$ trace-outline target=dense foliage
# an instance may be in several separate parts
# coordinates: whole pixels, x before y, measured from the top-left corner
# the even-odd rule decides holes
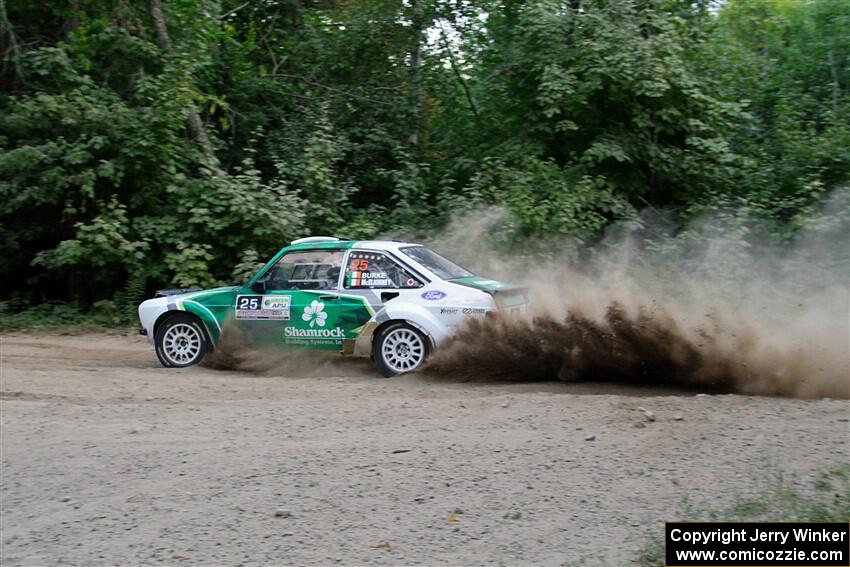
[[[505,0],[369,0],[354,2],[343,0],[0,0],[0,224],[2,298],[12,310],[53,298],[90,304],[114,297],[130,302],[147,285],[208,285],[231,280],[294,237],[315,234],[367,237],[388,231],[436,227],[449,211],[484,203],[504,205],[517,215],[515,238],[565,233],[590,242],[608,225],[648,207],[670,210],[680,222],[721,205],[744,209],[773,223],[776,236],[792,232],[802,213],[850,177],[850,4],[844,0]]]

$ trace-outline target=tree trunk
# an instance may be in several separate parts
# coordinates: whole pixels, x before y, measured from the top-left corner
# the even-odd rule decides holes
[[[198,142],[209,164],[217,175],[221,173],[219,163],[203,123],[196,108],[191,104],[187,115],[186,124],[191,137]],[[164,15],[161,6],[160,0],[148,0],[149,12],[154,25],[157,44],[161,51],[169,56],[173,54],[173,49]]]
[[[20,47],[12,25],[8,18],[6,7],[5,0],[0,0],[0,42],[0,46],[6,56],[2,58],[2,67],[5,75],[5,67],[7,61],[11,61],[15,69],[14,80],[17,81],[21,78],[20,65]],[[0,87],[6,87],[1,81]]]
[[[70,19],[63,24],[62,29],[62,33],[63,39],[67,42],[71,33],[73,33],[80,26],[80,16],[81,8],[79,0],[71,0],[69,4],[71,15]]]
[[[833,81],[832,98],[832,109],[837,117],[838,109],[838,104],[840,88],[840,83],[833,55],[833,51],[830,49],[827,53],[827,60]]]
[[[465,94],[470,109],[476,118],[480,116],[468,84],[464,77],[455,57],[443,26],[439,19],[436,20],[441,33],[441,40],[445,49],[449,56],[450,66]]]
[[[421,73],[421,47],[423,38],[424,18],[422,0],[413,0],[413,14],[412,21],[413,43],[411,50],[411,82],[410,111],[412,119],[412,128],[409,138],[409,143],[414,146],[419,146],[419,137],[422,121],[422,96]]]
[[[172,54],[173,50],[161,6],[160,0],[148,0],[149,12],[155,28],[157,44],[162,51],[167,54]]]

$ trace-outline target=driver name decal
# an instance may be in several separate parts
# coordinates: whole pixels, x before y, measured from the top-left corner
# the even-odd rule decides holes
[[[356,288],[363,287],[393,287],[393,282],[386,273],[380,272],[349,272],[348,283],[348,287]]]
[[[236,304],[235,313],[236,319],[243,320],[290,320],[290,314],[291,296],[267,295],[238,295],[236,299]]]
[[[389,265],[386,258],[382,255],[374,253],[358,252],[352,252],[349,259],[349,263],[345,278],[345,286],[348,288],[387,288],[396,287],[393,278],[386,272]]]

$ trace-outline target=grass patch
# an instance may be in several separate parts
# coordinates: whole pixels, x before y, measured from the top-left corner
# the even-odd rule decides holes
[[[111,302],[100,302],[87,311],[74,304],[61,302],[49,302],[17,311],[10,311],[7,302],[0,302],[0,332],[39,330],[72,334],[109,330],[124,330],[132,328],[136,322],[126,309],[117,309]]]
[[[755,497],[739,499],[723,511],[702,510],[695,506],[686,497],[681,504],[682,514],[679,519],[683,521],[789,521],[812,522],[847,522],[850,518],[850,466],[845,465],[819,475],[809,486],[801,485],[778,474],[769,487]],[[664,565],[664,546],[662,537],[655,536],[647,540],[636,558],[636,564],[645,567],[659,567]]]

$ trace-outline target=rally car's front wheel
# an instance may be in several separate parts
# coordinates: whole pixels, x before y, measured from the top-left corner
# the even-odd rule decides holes
[[[192,316],[183,314],[178,314],[171,317],[158,327],[155,336],[155,349],[158,357],[163,366],[170,367],[185,367],[198,363],[206,353],[208,349],[207,338],[200,322]]]
[[[428,340],[419,330],[406,323],[399,322],[390,325],[381,331],[373,340],[373,357],[377,367],[385,377],[389,377],[416,370],[423,364],[430,351]]]

